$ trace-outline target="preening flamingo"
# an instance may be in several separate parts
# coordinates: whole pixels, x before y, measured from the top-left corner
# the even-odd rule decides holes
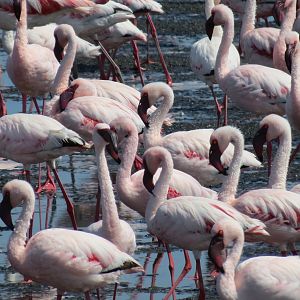
[[[219,173],[214,167],[209,164],[209,140],[213,130],[211,129],[201,129],[186,131],[181,131],[169,134],[165,136],[161,136],[161,130],[163,121],[173,104],[174,96],[172,89],[167,85],[163,83],[150,83],[143,87],[141,91],[141,99],[138,110],[139,115],[146,125],[144,129],[143,140],[145,149],[158,145],[164,147],[171,153],[174,163],[175,168],[191,175],[199,181],[202,185],[207,186],[219,183],[224,180],[224,175]],[[244,151],[241,165],[258,167],[260,164],[253,154],[247,151]],[[222,155],[222,161],[225,165],[229,166],[231,160],[233,155],[233,145]],[[156,111],[149,116],[147,114],[147,109],[156,103],[161,98],[163,99]]]
[[[2,146],[0,149],[0,157],[4,157],[23,164],[27,175],[27,180],[30,181],[29,176],[30,165],[43,162],[47,162],[53,171],[61,189],[67,205],[68,212],[72,221],[73,227],[77,228],[75,219],[73,206],[59,178],[55,164],[55,159],[62,155],[74,153],[76,151],[82,151],[91,147],[76,133],[66,128],[56,120],[42,115],[16,114],[4,116],[0,118],[0,139],[2,142]]]
[[[118,161],[121,160],[120,166],[118,170],[116,181],[116,187],[119,198],[123,203],[140,214],[144,217],[148,199],[148,192],[143,184],[144,169],[138,171],[133,174],[131,172],[138,146],[139,139],[138,136],[138,132],[133,122],[127,118],[119,118],[114,120],[110,124],[111,130],[116,133],[118,142],[118,152],[111,153],[113,158]],[[217,198],[217,194],[212,190],[202,186],[191,176],[174,168],[171,179],[167,197],[168,199],[180,196],[198,196],[215,199]],[[159,167],[161,163],[161,159],[159,155],[155,157],[155,152],[152,152],[153,157],[151,160],[152,170],[157,169],[154,178],[155,183],[161,171]]]
[[[284,129],[277,125],[277,115],[272,115],[265,118],[260,124],[260,129],[255,136],[254,143],[256,149],[262,149],[262,145],[265,141],[269,142],[278,137],[280,140],[279,148],[274,159],[274,163],[272,167],[269,186],[273,188],[256,189],[249,191],[236,198],[236,193],[238,185],[240,173],[240,164],[243,148],[244,150],[244,139],[242,133],[236,128],[228,126],[215,130],[210,139],[211,143],[210,154],[210,163],[214,166],[221,172],[229,173],[222,185],[218,199],[231,205],[239,211],[249,216],[260,220],[266,224],[266,229],[271,236],[255,237],[256,240],[264,241],[273,244],[279,245],[283,255],[286,255],[286,245],[300,240],[299,223],[298,215],[300,214],[300,199],[298,194],[292,192],[286,191],[285,187],[288,164],[291,146],[291,133],[283,135]],[[234,146],[234,155],[228,171],[224,169],[220,161],[220,157],[231,141]],[[274,122],[274,126],[268,125]],[[259,157],[261,156],[258,151]]]
[[[242,253],[244,242],[244,236],[243,231],[239,223],[232,219],[226,219],[215,223],[211,231],[212,238],[209,250],[210,257],[219,272],[216,282],[217,290],[220,299],[249,300],[257,299],[258,300],[268,299],[273,300],[282,299],[297,299],[299,295],[300,289],[299,283],[300,277],[300,258],[295,256],[289,257],[263,256],[248,259],[238,264]]]
[[[46,97],[49,92],[49,87],[52,85],[58,69],[59,64],[53,53],[50,49],[33,44],[28,44],[27,31],[27,0],[21,0],[21,6],[16,6],[16,15],[19,19],[17,26],[15,41],[12,53],[7,60],[7,72],[10,78],[22,95],[23,99],[23,104],[22,111],[26,113],[26,100],[27,96],[35,97],[40,96]]]
[[[283,21],[281,25],[281,28],[279,36],[274,46],[273,59],[273,63],[275,68],[279,69],[289,74],[289,71],[286,65],[285,60],[285,55],[286,47],[285,38],[286,34],[292,30],[293,26],[296,16],[296,7],[297,1],[295,0],[285,0],[282,5],[284,5],[285,11],[285,15]]]
[[[247,0],[246,3],[243,17],[241,30],[240,35],[240,44],[241,50],[247,63],[265,65],[263,66],[273,67],[273,52],[274,46],[278,38],[280,30],[278,28],[268,27],[255,28],[256,12],[256,0]]]
[[[112,283],[118,281],[119,270],[124,270],[130,272],[138,272],[143,270],[140,264],[130,256],[124,252],[120,251],[116,246],[107,240],[96,235],[84,232],[58,228],[54,228],[40,231],[27,241],[26,235],[32,215],[34,211],[35,197],[33,189],[27,182],[19,180],[12,180],[3,187],[3,200],[0,205],[1,219],[13,230],[13,226],[10,214],[11,209],[19,205],[23,202],[23,208],[8,243],[8,258],[13,268],[27,278],[45,285],[50,285],[58,289],[58,294],[57,299],[61,299],[64,292],[69,291],[84,292],[101,287],[108,283]]]
[[[147,224],[147,228],[149,232],[168,244],[172,244],[180,248],[187,250],[192,250],[195,256],[197,265],[197,270],[199,277],[200,294],[199,299],[205,299],[200,263],[200,251],[208,249],[210,238],[210,231],[214,223],[223,218],[233,218],[239,222],[246,232],[250,235],[262,235],[267,234],[264,230],[264,224],[259,221],[242,214],[228,204],[215,200],[201,197],[183,196],[166,200],[171,176],[173,171],[173,162],[170,153],[165,149],[161,147],[152,147],[145,152],[144,157],[144,166],[145,168],[143,180],[145,186],[150,193],[145,216]],[[155,150],[155,156],[160,156],[162,170],[155,184],[153,182],[153,177],[156,171],[152,169],[152,161],[147,158]],[[182,272],[169,292],[165,299],[172,295],[173,291],[189,270],[190,262],[188,259]]]
[[[120,251],[130,254],[134,253],[136,245],[135,233],[129,224],[125,221],[119,219],[118,212],[116,204],[112,185],[105,155],[105,147],[108,145],[113,148],[117,147],[114,133],[110,130],[110,126],[103,123],[101,123],[96,125],[93,131],[93,141],[95,149],[98,171],[98,177],[101,195],[102,220],[92,224],[87,227],[86,231],[100,236],[108,240],[118,247]]]
[[[220,118],[222,110],[222,106],[219,104],[213,89],[213,84],[217,83],[214,75],[215,71],[215,66],[218,49],[220,45],[222,37],[223,31],[220,25],[215,27],[213,32],[212,39],[210,39],[207,37],[201,39],[193,44],[191,49],[190,56],[190,61],[191,67],[193,71],[201,81],[207,84],[211,91],[217,108],[218,126],[220,125]],[[236,47],[232,44],[229,49],[228,64],[230,70],[234,69],[240,65],[240,57]],[[205,0],[205,13],[207,20],[211,15],[211,10],[214,6],[214,0]]]
[[[206,21],[206,28],[208,36],[211,36],[215,25],[224,25],[224,32],[221,44],[218,52],[216,64],[216,78],[220,87],[228,96],[235,105],[242,109],[259,114],[263,114],[276,113],[282,116],[285,112],[285,103],[290,91],[290,85],[291,77],[282,71],[264,66],[251,64],[243,65],[229,72],[227,61],[229,48],[233,40],[234,34],[234,20],[232,11],[224,5],[221,4],[216,6],[212,10],[212,16]]]

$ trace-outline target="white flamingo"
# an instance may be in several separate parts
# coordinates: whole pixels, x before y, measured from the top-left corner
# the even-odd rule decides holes
[[[145,149],[158,145],[164,147],[171,153],[174,163],[175,168],[191,175],[199,181],[202,185],[207,186],[219,183],[224,180],[224,175],[219,172],[209,164],[209,140],[213,130],[211,129],[201,129],[186,131],[181,131],[169,134],[165,136],[161,136],[162,123],[173,104],[174,96],[172,89],[167,85],[163,83],[150,83],[143,87],[141,91],[141,99],[138,110],[139,115],[146,125],[144,129],[143,141]],[[260,166],[260,164],[252,153],[244,151],[241,166]],[[231,160],[233,155],[233,145],[222,155],[222,161],[225,165],[229,166]],[[149,116],[147,114],[147,109],[156,103],[161,98],[163,99],[157,110]]]
[[[85,292],[88,300],[88,291],[97,288],[102,287],[106,284],[116,282],[120,273],[119,270],[127,270],[131,272],[137,272],[143,270],[140,264],[130,256],[124,252],[120,251],[114,244],[105,239],[90,233],[59,228],[46,229],[39,232],[28,240],[26,235],[32,215],[34,211],[35,197],[33,189],[27,182],[19,180],[14,180],[7,183],[3,188],[3,200],[0,205],[1,219],[11,228],[13,228],[10,212],[13,207],[20,205],[23,201],[23,208],[8,243],[8,258],[13,268],[27,278],[45,285],[50,285],[58,289],[57,299],[62,299],[62,295],[66,291]]]
[[[211,230],[212,238],[209,250],[210,256],[220,273],[217,278],[216,283],[218,295],[223,300],[251,300],[255,299],[260,300],[267,299],[274,300],[281,299],[279,300],[297,299],[300,292],[299,279],[300,281],[300,258],[295,256],[289,257],[263,256],[248,259],[238,264],[242,253],[244,242],[244,235],[240,224],[232,219],[225,219],[215,224]],[[224,258],[224,251],[228,254]]]
[[[210,230],[214,223],[223,218],[233,218],[239,222],[246,232],[250,235],[262,235],[267,234],[264,230],[264,225],[259,221],[248,217],[240,213],[230,205],[216,200],[201,197],[183,196],[166,200],[170,181],[173,170],[173,162],[170,153],[165,149],[161,147],[152,147],[145,152],[144,157],[144,166],[145,168],[143,181],[145,186],[150,193],[145,216],[147,224],[147,228],[149,232],[168,244],[172,244],[180,248],[193,251],[196,259],[197,270],[199,277],[200,295],[199,299],[204,299],[204,289],[201,272],[200,259],[200,251],[208,249],[210,237]],[[153,183],[153,177],[156,171],[152,169],[151,158],[148,162],[148,158],[154,150],[156,156],[160,155],[162,170],[155,185]],[[182,272],[165,298],[166,299],[171,296],[175,288],[186,274],[188,270],[189,259]]]

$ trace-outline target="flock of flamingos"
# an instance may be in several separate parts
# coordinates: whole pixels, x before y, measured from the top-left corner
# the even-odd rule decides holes
[[[278,0],[274,3],[261,3],[256,8],[256,0],[227,0],[227,5],[205,0],[207,36],[194,44],[191,50],[191,67],[201,81],[208,85],[215,101],[218,119],[218,128],[175,132],[162,136],[162,126],[170,126],[172,120],[168,114],[174,102],[171,77],[166,66],[150,13],[163,13],[161,5],[152,0],[115,2],[80,0],[0,0],[0,27],[3,31],[2,45],[9,54],[6,69],[9,76],[23,97],[22,113],[7,114],[4,100],[0,93],[0,156],[23,164],[26,181],[14,179],[5,184],[2,191],[3,199],[0,205],[0,218],[13,231],[8,242],[7,254],[10,263],[24,278],[57,288],[57,299],[62,299],[64,292],[84,292],[86,299],[90,299],[89,291],[100,288],[110,283],[115,283],[114,299],[122,273],[143,272],[143,266],[132,257],[136,247],[135,233],[129,224],[119,218],[106,157],[108,153],[119,165],[116,181],[116,192],[121,202],[145,218],[148,232],[165,247],[169,258],[171,288],[164,299],[176,298],[176,288],[191,269],[188,250],[192,251],[196,261],[196,276],[199,288],[199,299],[205,299],[205,289],[202,278],[200,259],[201,251],[207,250],[215,267],[212,271],[215,277],[218,296],[222,299],[265,299],[300,299],[300,260],[295,244],[300,238],[300,189],[297,185],[291,191],[286,190],[286,179],[289,165],[299,150],[299,145],[291,155],[292,142],[291,127],[300,131],[300,46],[298,33],[300,22],[296,17],[297,0]],[[143,82],[143,71],[140,65],[136,40],[146,41],[146,36],[131,21],[141,14],[146,15],[150,32],[155,41],[167,83],[155,82],[146,85],[139,91],[120,82],[79,78],[73,80],[76,56],[95,57],[102,53],[99,61],[101,76],[107,79],[110,75],[122,82],[122,74],[105,48],[114,56],[121,44],[131,40],[137,69]],[[95,152],[98,170],[99,190],[96,208],[98,218],[101,210],[101,219],[87,227],[86,231],[78,231],[72,202],[63,186],[56,168],[55,159],[63,155],[91,149]],[[32,223],[35,204],[35,193],[56,191],[56,182],[61,188],[74,229],[53,228],[42,230],[32,236]],[[237,108],[263,115],[258,130],[253,138],[253,145],[256,155],[244,150],[244,136],[238,128],[227,125],[227,96]],[[269,183],[267,188],[251,190],[236,197],[241,167],[260,167],[263,160],[264,143],[268,145]],[[282,257],[270,256],[253,257],[239,264],[244,241],[269,243],[280,248]],[[34,190],[30,182],[30,165],[47,162],[47,180]],[[178,278],[174,279],[174,261],[169,245],[184,249],[185,265]],[[238,49],[232,44],[234,36],[234,16],[230,7],[243,16]],[[271,12],[281,28],[264,27],[254,28],[256,17],[264,17],[267,23]],[[212,87],[217,83],[225,95],[223,103],[219,103]],[[17,220],[12,222],[11,211],[21,204],[22,210]],[[276,155],[272,158],[272,143],[278,141]],[[106,58],[113,64],[108,71],[103,68]],[[220,193],[215,192],[211,187],[222,182]],[[141,144],[145,151],[142,158],[136,154]],[[43,108],[39,107],[36,97],[43,97]],[[240,52],[247,64],[240,65]],[[30,110],[28,114],[27,96],[31,98]],[[48,93],[53,99],[46,100]],[[15,34],[7,31],[16,29]]]

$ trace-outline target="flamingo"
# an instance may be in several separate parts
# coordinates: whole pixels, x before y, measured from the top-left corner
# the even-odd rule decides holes
[[[191,67],[193,71],[201,81],[206,83],[210,89],[214,99],[217,108],[218,128],[220,124],[220,119],[222,108],[219,104],[213,89],[213,84],[217,83],[214,75],[215,71],[215,66],[218,49],[220,45],[222,37],[223,31],[220,25],[214,28],[213,35],[211,40],[207,37],[201,39],[193,44],[191,49],[190,56],[190,61]],[[240,65],[240,57],[236,47],[232,44],[229,49],[229,68],[230,70],[234,69]],[[211,15],[211,10],[214,6],[214,0],[205,0],[205,12],[207,20]]]
[[[300,199],[298,194],[285,190],[286,177],[291,146],[291,134],[283,134],[284,129],[279,126],[275,123],[278,118],[275,114],[265,118],[260,124],[260,129],[256,134],[254,140],[254,146],[258,151],[258,145],[263,144],[266,140],[269,142],[278,137],[280,141],[279,148],[275,157],[271,172],[269,184],[269,188],[251,190],[243,194],[236,198],[236,193],[238,185],[240,173],[240,164],[242,153],[244,146],[244,139],[242,133],[236,128],[228,126],[215,130],[210,139],[211,144],[210,153],[210,163],[214,166],[221,172],[226,172],[228,175],[222,185],[219,195],[219,200],[230,204],[239,211],[251,217],[259,219],[266,224],[266,229],[271,235],[258,238],[258,240],[273,244],[279,245],[282,255],[286,255],[286,244],[291,244],[300,240],[299,225],[298,215],[300,214]],[[220,157],[231,141],[234,146],[234,156],[228,171],[224,169],[220,161]],[[259,154],[260,159],[262,154]]]
[[[175,168],[193,176],[202,185],[207,186],[220,183],[224,180],[224,175],[219,173],[214,167],[209,164],[209,140],[213,130],[211,129],[201,129],[186,131],[181,131],[169,134],[163,137],[161,135],[161,131],[162,123],[166,115],[173,104],[174,96],[172,89],[167,85],[163,83],[150,83],[143,87],[141,91],[141,100],[139,105],[138,112],[146,127],[144,128],[143,141],[145,149],[158,145],[164,147],[171,153],[174,163]],[[241,165],[258,167],[260,164],[253,154],[247,151],[244,151]],[[233,145],[222,155],[222,161],[225,165],[229,166],[231,160],[233,155]],[[156,103],[160,98],[164,98],[157,110],[148,117],[146,112],[148,108]]]
[[[216,79],[224,93],[226,93],[235,105],[242,109],[259,114],[264,114],[275,113],[281,115],[285,114],[285,103],[290,91],[290,85],[291,77],[283,71],[259,65],[250,64],[241,66],[229,72],[227,61],[229,48],[233,40],[234,32],[234,21],[232,11],[224,5],[221,4],[216,6],[212,9],[212,16],[206,21],[206,32],[210,38],[215,25],[224,25],[224,32],[221,44],[218,52],[216,64]]]
[[[291,33],[286,36],[285,41],[287,45],[286,54],[285,56],[287,61],[287,65],[290,71],[292,76],[291,85],[291,93],[286,104],[286,113],[289,121],[292,127],[298,131],[300,131],[300,124],[299,120],[297,116],[298,116],[300,110],[299,93],[299,84],[298,82],[300,74],[299,70],[298,70],[300,62],[300,50],[299,35],[295,33]],[[300,148],[300,144],[298,144],[296,148],[293,152],[291,156],[290,161],[294,159]]]
[[[145,216],[147,224],[147,230],[165,243],[174,245],[185,250],[192,250],[196,259],[197,270],[199,277],[200,294],[198,299],[204,299],[205,295],[201,272],[200,259],[200,251],[207,250],[209,245],[211,227],[219,220],[225,218],[233,218],[239,222],[246,232],[250,235],[264,235],[268,233],[264,231],[264,224],[257,220],[248,217],[240,213],[228,204],[215,200],[201,197],[189,196],[182,196],[175,198],[166,200],[171,176],[173,171],[173,162],[170,153],[164,148],[157,146],[149,149],[143,154],[145,168],[143,182],[149,193],[149,199],[147,204]],[[153,182],[153,177],[156,171],[152,169],[152,159],[147,158],[155,151],[155,157],[160,156],[162,170],[154,186]],[[187,260],[184,269],[167,295],[164,299],[168,299],[187,272],[187,266],[191,263]]]
[[[247,63],[265,65],[263,66],[273,67],[273,52],[274,46],[278,38],[280,30],[277,28],[269,27],[255,28],[256,7],[256,0],[247,0],[245,7],[245,14],[244,12],[242,23],[240,35],[240,45],[242,53],[244,53],[244,56]]]
[[[283,0],[285,11],[285,16],[283,21],[281,25],[281,28],[279,36],[274,46],[273,59],[273,63],[275,68],[279,69],[287,73],[289,73],[288,69],[286,65],[284,57],[285,57],[286,46],[285,39],[286,34],[292,30],[293,26],[296,16],[296,9],[297,1],[295,0],[285,0],[284,2]]]
[[[50,285],[58,289],[57,299],[62,299],[62,296],[65,291],[86,292],[86,299],[90,299],[87,291],[97,288],[102,287],[106,284],[116,282],[120,274],[119,270],[126,270],[130,272],[138,272],[144,270],[139,263],[126,253],[121,251],[113,244],[107,240],[96,235],[84,232],[58,228],[47,229],[39,232],[27,241],[26,237],[26,233],[30,223],[30,219],[34,211],[35,197],[33,189],[27,182],[19,180],[12,180],[3,187],[3,200],[0,205],[1,218],[7,226],[13,229],[13,226],[10,214],[11,209],[23,202],[23,209],[17,221],[8,243],[8,258],[13,268],[27,278],[45,285]]]
[[[41,96],[45,97],[49,93],[49,88],[52,84],[56,75],[59,65],[53,53],[50,49],[33,44],[29,45],[26,32],[27,30],[27,0],[21,0],[21,7],[16,8],[16,17],[19,13],[18,8],[21,12],[17,26],[15,41],[12,53],[7,60],[7,72],[10,78],[22,95],[23,101],[22,111],[26,113],[26,95],[33,97]],[[39,113],[39,110],[37,104],[36,106]]]
[[[55,159],[62,155],[74,153],[76,151],[82,151],[91,147],[78,134],[66,128],[56,120],[42,115],[14,114],[4,116],[0,118],[0,139],[2,143],[0,150],[0,157],[4,157],[23,164],[28,182],[30,179],[30,165],[43,162],[47,162],[54,174],[58,182],[61,189],[67,205],[67,209],[72,221],[73,227],[77,229],[74,213],[74,208],[61,182],[56,169],[55,163]]]
[[[232,219],[226,219],[215,223],[211,231],[212,237],[209,249],[210,257],[215,264],[219,273],[216,284],[218,294],[221,299],[240,299],[247,300],[258,299],[256,300],[268,299],[272,300],[279,299],[297,299],[300,291],[299,283],[300,277],[300,258],[295,256],[289,257],[261,256],[248,259],[238,264],[242,253],[244,242],[244,236],[243,231],[239,223]],[[224,257],[225,250],[228,254]]]
[[[102,123],[96,125],[93,131],[93,140],[95,147],[96,157],[98,169],[98,177],[101,194],[102,220],[94,223],[87,227],[86,231],[100,236],[108,240],[118,247],[120,251],[130,254],[134,253],[136,245],[135,233],[129,224],[125,221],[119,219],[117,207],[115,201],[113,190],[106,159],[105,156],[105,147],[108,145],[114,149],[117,145],[113,142],[115,141],[114,134],[111,130],[109,125]]]

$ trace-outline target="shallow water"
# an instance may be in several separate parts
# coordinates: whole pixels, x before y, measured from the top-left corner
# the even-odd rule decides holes
[[[167,14],[154,17],[158,30],[162,48],[174,82],[175,102],[172,112],[176,122],[171,128],[167,128],[166,132],[199,128],[213,128],[216,124],[215,110],[211,95],[207,87],[194,76],[190,69],[189,62],[189,50],[193,42],[204,36],[203,23],[204,19],[203,10],[203,4],[198,1],[187,0],[183,3],[178,1],[171,0],[162,2]],[[121,277],[118,292],[118,299],[162,299],[168,291],[170,284],[167,256],[162,249],[152,242],[144,221],[140,216],[119,202],[119,215],[131,224],[136,233],[138,246],[134,256],[141,264],[147,263],[145,275],[133,274]],[[97,190],[97,180],[96,165],[93,152],[62,157],[58,161],[58,169],[69,195],[74,202],[77,221],[80,227],[84,227],[90,224],[94,218],[95,195]],[[23,278],[10,267],[6,254],[6,245],[10,233],[0,222],[0,271],[0,299],[55,299],[56,290],[41,285],[24,283]],[[251,140],[257,128],[261,118],[229,106],[229,122],[242,130],[246,139],[246,148],[252,152]],[[49,218],[50,227],[71,227],[61,193],[58,191],[50,209]],[[239,194],[243,191],[266,186],[266,167],[256,170],[244,170],[241,177],[241,182],[239,186]],[[9,113],[14,113],[21,110],[21,98],[4,72],[0,86],[7,103]],[[118,57],[126,83],[140,89],[141,85],[133,69],[133,62],[128,63],[128,58],[130,54],[130,46],[124,46]],[[194,261],[192,260],[193,268],[176,290],[177,299],[197,299],[198,291],[192,278],[195,271]],[[210,276],[211,264],[207,258],[207,254],[203,253],[201,261],[207,295],[207,299],[217,299],[214,283],[214,279]],[[253,256],[273,254],[278,256],[278,249],[262,244],[251,245],[247,244],[244,249],[242,260]],[[35,232],[44,227],[47,202],[47,196],[43,194],[36,204],[36,214],[34,228]],[[0,160],[0,168],[10,168],[0,172],[0,186],[14,178],[22,178],[20,166],[12,164],[3,167]],[[79,68],[80,76],[92,78],[99,77],[95,62],[79,62]],[[159,81],[164,80],[164,76],[159,65],[155,64],[149,66],[145,74],[146,82]],[[174,248],[173,253],[175,261],[175,278],[179,275],[184,263],[182,250]],[[297,183],[299,162],[299,158],[291,166],[288,177],[288,188]],[[112,299],[113,286],[108,286],[101,292],[101,299]],[[163,254],[162,261],[158,271],[154,275],[152,269],[155,258]],[[110,158],[109,165],[113,179],[118,167]],[[6,54],[0,49],[0,65],[5,69]],[[82,295],[76,294],[67,294],[65,299],[82,299]],[[36,183],[38,168],[34,165],[32,172]],[[153,58],[157,59],[152,41],[150,51]],[[145,46],[141,45],[140,52],[143,60],[145,56]],[[299,135],[295,134],[293,140],[295,144],[299,139]],[[15,209],[14,218],[18,216],[20,209]],[[139,23],[144,27],[144,21],[140,19]],[[221,91],[217,89],[217,95],[221,97]],[[41,210],[41,221],[38,215]]]

